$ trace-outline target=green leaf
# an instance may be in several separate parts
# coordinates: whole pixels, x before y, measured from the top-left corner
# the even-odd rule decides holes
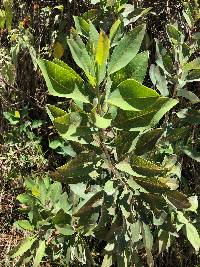
[[[113,125],[117,128],[122,129],[136,129],[140,127],[140,129],[151,127],[155,126],[164,115],[167,111],[169,111],[172,107],[178,103],[176,100],[168,99],[170,98],[159,97],[155,102],[155,104],[154,104],[148,108],[138,112],[130,111],[126,111],[119,109],[118,108],[116,119],[113,121]]]
[[[198,162],[200,162],[200,153],[198,152],[194,149],[189,147],[185,147],[183,150],[184,153],[188,156],[194,160]]]
[[[96,56],[95,56],[97,64],[101,66],[101,65],[105,64],[105,63],[107,60],[109,55],[110,43],[110,42],[106,34],[102,31],[101,31],[99,35],[98,43],[96,51]]]
[[[118,21],[117,19],[111,27],[109,37],[110,41],[112,42],[116,34],[118,29],[119,29],[119,27],[121,24],[121,22],[119,18]]]
[[[74,231],[72,226],[70,225],[66,225],[63,227],[56,226],[56,228],[59,233],[60,234],[66,236],[70,236],[74,234]]]
[[[67,40],[72,56],[74,60],[79,67],[84,70],[85,73],[89,78],[90,76],[94,78],[95,77],[94,64],[94,63],[87,50],[85,45],[79,36],[75,33],[72,37]]]
[[[14,223],[15,227],[20,228],[27,231],[33,231],[34,229],[34,228],[30,223],[28,220],[19,220]]]
[[[182,35],[183,36],[181,32],[178,30],[177,29],[175,26],[171,25],[167,25],[167,31],[168,35],[171,40],[171,42],[175,44],[176,45],[180,43],[182,39]]]
[[[33,264],[33,267],[39,267],[43,257],[44,257],[45,254],[46,244],[45,240],[40,240],[39,243],[39,245],[37,249]]]
[[[99,34],[94,25],[90,20],[89,23],[90,27],[89,36],[89,41],[91,44],[93,48],[93,45],[96,49],[97,48],[99,36]]]
[[[128,34],[127,34],[120,40],[118,44],[115,48],[112,54],[111,59],[108,65],[108,73],[109,75],[119,70],[124,67],[135,57],[139,50],[143,39],[144,37],[145,30],[145,26],[143,25],[139,26],[133,30],[133,31]]]
[[[57,149],[58,147],[62,147],[62,143],[59,139],[55,139],[57,140],[54,140],[49,143],[49,147],[53,149]]]
[[[152,150],[155,146],[158,140],[162,135],[164,133],[164,129],[160,128],[158,129],[152,129],[142,134],[139,138],[136,144],[135,151],[136,155],[140,156]]]
[[[4,10],[0,9],[0,29],[4,29],[4,27],[6,20],[6,15]]]
[[[135,80],[131,79],[129,79],[120,83],[116,89],[111,94],[108,100],[108,103],[112,105],[116,106],[124,110],[128,110],[135,111],[142,110],[147,108],[155,103],[159,96],[159,95],[156,91],[146,87]]]
[[[99,157],[94,153],[96,152],[87,152],[85,153],[81,153],[71,160],[66,164],[61,167],[57,168],[55,172],[51,174],[52,178],[56,180],[61,181],[68,184],[86,181],[89,179],[89,174],[94,170],[95,166],[99,160]]]
[[[11,255],[11,258],[15,258],[21,256],[30,249],[31,249],[31,248],[33,244],[36,240],[36,237],[28,237],[26,238],[25,238],[19,246],[19,247],[15,253]]]
[[[147,71],[149,56],[149,52],[145,51],[146,52],[138,53],[133,59],[130,63],[120,70],[114,75],[113,80],[112,88],[116,88],[121,82],[127,79],[133,79],[141,83],[143,83],[144,79],[146,75]]]
[[[21,194],[19,195],[18,195],[16,199],[22,204],[29,204],[29,205],[35,201],[35,198],[27,194]]]
[[[57,60],[55,61],[56,63],[41,59],[37,61],[37,62],[41,70],[47,85],[50,94],[54,96],[64,97],[68,98],[72,98],[73,100],[77,100],[82,102],[89,103],[87,97],[83,95],[80,91],[77,86],[82,87],[83,81],[79,75],[72,69],[69,66],[62,62]]]
[[[178,212],[177,218],[179,222],[185,225],[184,229],[183,230],[184,234],[185,234],[189,241],[195,249],[197,251],[199,251],[200,247],[200,237],[198,232],[194,225],[190,223],[186,217],[184,216],[182,212]]]
[[[89,193],[85,196],[88,196],[81,202],[80,203],[75,210],[73,214],[73,216],[78,217],[83,216],[81,215],[85,214],[90,211],[94,208],[94,204],[96,206],[97,202],[98,203],[100,199],[101,201],[103,194],[102,191],[95,193]],[[100,204],[101,203],[97,204],[100,205]]]
[[[105,255],[102,263],[101,267],[111,267],[113,263],[112,255]]]
[[[133,223],[130,225],[131,231],[131,238],[133,243],[135,243],[139,241],[142,237],[141,236],[141,225],[139,220],[137,220],[137,221]]]
[[[131,147],[134,139],[139,135],[139,132],[135,131],[136,132],[126,131],[118,131],[117,134],[115,141],[116,146],[116,150],[118,157],[119,160],[123,160]],[[123,141],[127,140],[126,141],[126,142]]]
[[[158,179],[153,177],[134,177],[136,176],[132,177],[135,182],[143,188],[149,192],[154,193],[165,193],[169,191],[170,191],[170,187],[163,183]]]
[[[141,157],[134,155],[130,157],[130,164],[133,170],[137,172],[139,174],[147,176],[154,176],[161,175],[166,172],[167,172],[167,168],[166,170],[163,166],[159,165],[156,164]]]
[[[183,69],[186,73],[187,72],[191,70],[200,70],[200,57],[198,58],[196,58],[192,61],[185,64],[184,63]]]
[[[116,189],[114,187],[114,182],[109,180],[109,181],[106,182],[104,186],[104,191],[105,191],[107,195],[113,195],[115,193]]]
[[[200,111],[198,110],[194,110],[185,109],[181,110],[181,111],[177,113],[177,115],[182,121],[192,124],[200,124]]]
[[[83,18],[79,16],[73,16],[74,20],[77,33],[79,34],[87,37],[90,29],[90,26],[88,22]]]
[[[191,207],[191,205],[187,197],[182,193],[178,191],[170,191],[166,193],[166,195],[169,201],[178,209],[187,209]]]
[[[107,128],[111,125],[112,119],[108,118],[102,117],[95,112],[94,116],[95,124],[98,128],[106,129]]]

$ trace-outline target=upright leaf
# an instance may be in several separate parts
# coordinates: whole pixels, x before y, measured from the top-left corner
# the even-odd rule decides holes
[[[117,46],[114,50],[111,56],[111,59],[108,65],[108,74],[111,74],[119,70],[124,67],[135,57],[139,50],[143,39],[144,37],[145,30],[145,26],[143,25],[139,26],[133,30],[133,31],[128,34],[125,35],[120,41]]]
[[[99,35],[98,43],[96,53],[96,61],[99,66],[100,64],[100,66],[104,64],[108,58],[109,54],[110,44],[110,42],[106,34],[102,31],[101,31]]]
[[[39,267],[43,257],[44,257],[45,254],[46,244],[45,240],[40,240],[39,245],[39,247],[37,249],[33,264],[33,267]]]

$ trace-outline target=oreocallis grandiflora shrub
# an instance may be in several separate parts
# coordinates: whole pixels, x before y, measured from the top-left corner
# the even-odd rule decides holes
[[[108,267],[113,265],[120,266],[141,266],[140,254],[146,255],[146,260],[149,266],[153,266],[153,257],[167,249],[172,245],[175,238],[179,236],[181,230],[197,251],[200,246],[199,234],[187,215],[191,212],[195,212],[195,198],[189,198],[178,190],[181,168],[176,156],[163,152],[161,145],[173,137],[166,130],[169,111],[176,107],[178,100],[159,95],[156,91],[147,87],[142,84],[147,71],[149,56],[148,51],[142,51],[141,46],[145,32],[145,25],[141,25],[126,33],[122,30],[119,19],[112,26],[108,35],[102,31],[98,32],[92,22],[81,19],[81,27],[77,30],[73,28],[67,42],[73,58],[80,70],[80,75],[63,62],[57,59],[50,61],[41,59],[37,61],[47,85],[49,94],[61,98],[61,102],[56,105],[47,105],[47,111],[51,120],[61,137],[70,145],[76,155],[63,166],[50,173],[50,177],[57,182],[52,183],[47,176],[44,180],[34,181],[30,180],[26,182],[27,193],[17,197],[28,213],[28,220],[15,222],[17,226],[32,233],[15,251],[12,257],[19,256],[21,263],[24,258],[34,261],[33,266],[38,266],[45,255],[55,260],[63,256],[67,267],[72,261],[77,261],[84,266],[95,266],[95,262],[88,243],[86,242],[88,237],[106,241],[102,263],[97,266]],[[69,190],[63,192],[61,183],[67,185]]]

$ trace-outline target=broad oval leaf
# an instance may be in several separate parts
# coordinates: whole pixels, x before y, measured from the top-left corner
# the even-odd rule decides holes
[[[54,96],[70,98],[74,99],[72,100],[77,100],[81,102],[89,103],[89,101],[86,96],[84,96],[78,88],[78,85],[81,89],[82,88],[83,82],[82,78],[72,69],[67,65],[64,62],[57,60],[53,62],[46,60],[39,59],[37,62],[41,70],[47,85],[50,94]]]
[[[146,109],[145,109],[141,111],[126,111],[119,109],[118,108],[117,116],[116,116],[114,121],[113,122],[113,126],[119,129],[136,129],[141,130],[146,128],[150,128],[156,125],[165,114],[174,106],[178,103],[178,101],[174,99],[170,99],[165,97],[159,97],[155,103],[155,104]]]
[[[149,107],[155,103],[159,96],[159,95],[156,91],[145,86],[133,79],[127,79],[119,84],[117,88],[111,94],[108,100],[108,103],[116,106],[124,110],[128,110],[133,111],[143,110]]]

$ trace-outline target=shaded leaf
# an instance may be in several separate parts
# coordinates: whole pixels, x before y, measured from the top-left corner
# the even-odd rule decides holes
[[[136,155],[142,155],[152,150],[155,146],[158,140],[162,135],[164,133],[164,129],[158,128],[160,129],[153,129],[149,131],[148,131],[141,135],[136,144],[135,151]]]
[[[81,182],[85,181],[89,179],[89,173],[93,171],[95,167],[95,166],[99,160],[99,157],[94,153],[96,152],[87,152],[85,153],[81,153],[74,158],[72,159],[66,164],[61,167],[57,168],[55,172],[51,174],[52,178],[56,180],[63,181],[61,182],[69,184],[72,183]]]
[[[130,158],[130,164],[133,170],[137,172],[139,174],[147,176],[161,175],[166,172],[167,172],[167,168],[166,170],[163,166],[155,164],[156,163],[147,160],[139,156],[133,155]]]
[[[191,205],[187,197],[182,193],[178,191],[170,191],[166,193],[166,195],[169,201],[178,209],[185,209],[190,208]]]

